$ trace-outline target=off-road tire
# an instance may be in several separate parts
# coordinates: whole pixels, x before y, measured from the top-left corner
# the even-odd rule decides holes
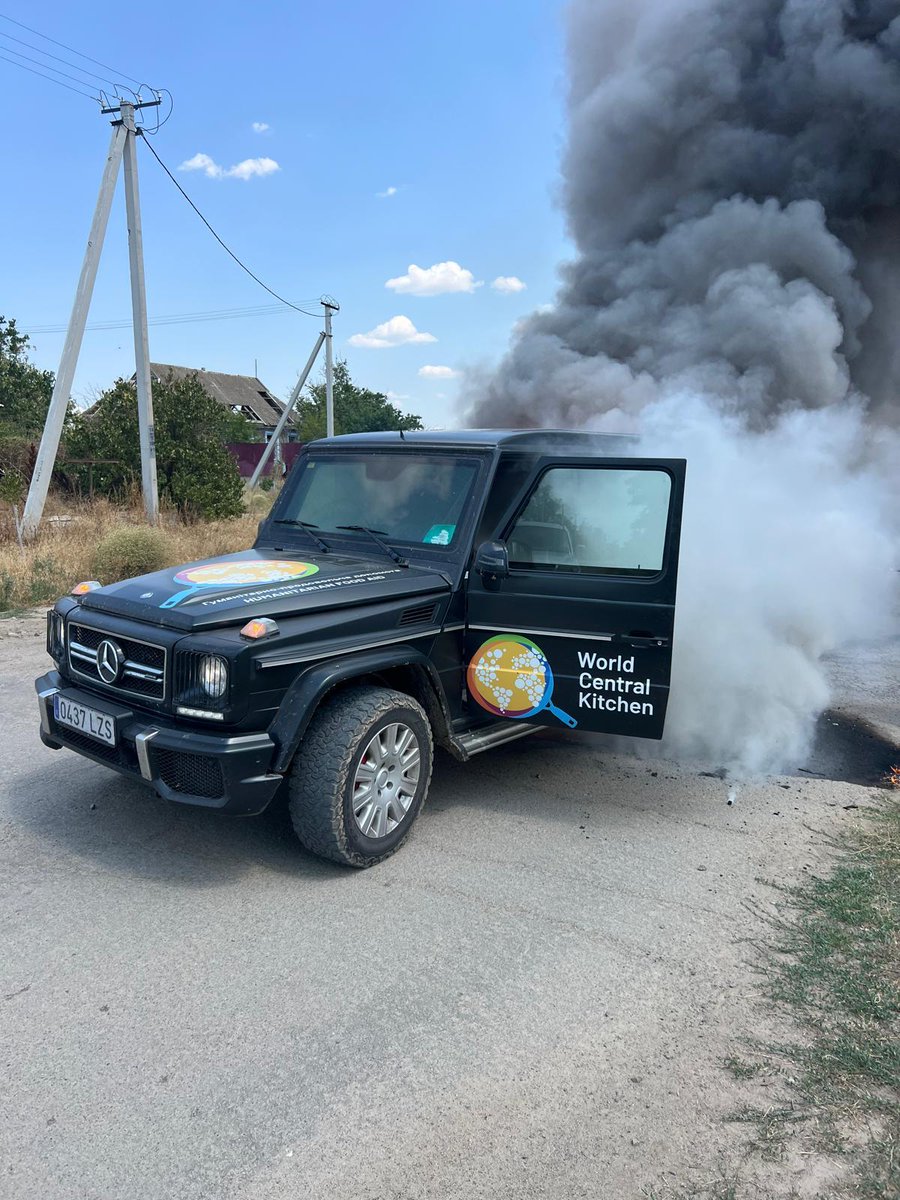
[[[426,798],[432,773],[433,751],[432,731],[426,713],[417,701],[400,691],[363,684],[340,692],[324,702],[314,717],[294,759],[289,777],[289,809],[294,829],[301,843],[315,855],[357,868],[368,868],[390,856],[405,843]],[[400,721],[414,730],[422,757],[417,792],[403,820],[391,834],[379,839],[365,838],[356,823],[351,802],[354,776],[364,751],[379,729]]]

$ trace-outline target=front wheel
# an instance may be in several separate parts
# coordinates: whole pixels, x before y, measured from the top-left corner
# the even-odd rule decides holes
[[[431,728],[423,708],[407,694],[385,688],[363,685],[340,693],[323,704],[312,721],[292,767],[289,782],[289,807],[294,828],[301,842],[316,855],[359,868],[371,867],[396,851],[407,838],[426,797],[431,778],[433,751]]]

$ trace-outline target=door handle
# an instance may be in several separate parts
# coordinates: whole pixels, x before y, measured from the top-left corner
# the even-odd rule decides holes
[[[621,640],[628,645],[636,648],[653,646],[661,648],[666,647],[670,644],[669,639],[645,633],[630,633],[621,635]]]

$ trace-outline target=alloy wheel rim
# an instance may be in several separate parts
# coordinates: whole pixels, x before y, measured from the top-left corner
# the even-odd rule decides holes
[[[421,753],[418,740],[413,730],[406,724],[395,722],[378,731],[370,740],[363,753],[354,775],[352,797],[353,814],[357,828],[365,837],[376,840],[389,836],[404,820],[416,796],[421,770]]]

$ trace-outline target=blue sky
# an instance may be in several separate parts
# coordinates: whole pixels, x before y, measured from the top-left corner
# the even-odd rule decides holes
[[[140,80],[172,90],[176,107],[152,145],[228,244],[278,293],[305,303],[327,291],[341,302],[334,342],[358,382],[394,395],[402,408],[419,412],[430,426],[454,423],[460,380],[419,375],[421,368],[486,366],[501,356],[516,320],[554,297],[557,266],[568,250],[556,195],[563,124],[562,6],[559,0],[407,0],[387,6],[353,0],[335,4],[158,3],[114,12],[51,0],[40,7],[0,0],[0,11]],[[0,220],[6,233],[0,278],[0,310],[24,329],[66,325],[110,131],[92,102],[0,61],[0,96],[4,109],[5,184],[0,190]],[[148,301],[151,318],[275,304],[225,256],[145,149],[139,145]],[[152,359],[242,374],[254,371],[279,395],[287,395],[318,331],[315,320],[290,313],[150,327]],[[124,203],[120,183],[91,311],[92,322],[130,317]],[[82,398],[134,369],[130,329],[87,332],[73,390]],[[33,335],[33,359],[55,369],[64,333],[42,332]],[[0,19],[0,30],[102,74],[106,73]],[[413,336],[401,321],[378,333],[376,328],[401,316],[434,339],[370,349],[368,343]],[[501,276],[525,282],[525,291],[499,291],[490,285]],[[40,57],[25,46],[0,37],[0,50]],[[425,271],[441,262],[459,265],[407,279],[410,263]],[[201,155],[199,168],[176,170]]]

